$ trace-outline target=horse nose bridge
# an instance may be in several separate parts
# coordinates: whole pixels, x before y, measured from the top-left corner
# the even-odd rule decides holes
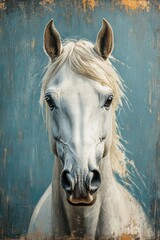
[[[79,137],[73,138],[75,137],[71,137],[68,143],[71,151],[70,152],[76,160],[77,158],[78,160],[78,162],[83,165],[87,164],[87,163],[91,157],[94,160],[96,153],[96,147],[95,140],[92,138],[91,137],[87,139],[88,138]]]
[[[73,170],[73,173],[76,180],[76,183],[79,183],[86,182],[87,175],[88,171],[87,167],[78,167],[78,168]]]
[[[93,147],[95,144],[95,140],[92,135],[93,135],[92,130],[91,132],[90,126],[85,119],[81,116],[81,118],[75,118],[74,121],[72,119],[72,125],[69,138],[67,139],[69,140],[68,142],[70,146],[77,155],[83,154],[85,153],[86,155],[88,148],[89,148]]]
[[[82,155],[86,152],[85,148],[86,150],[86,139],[83,133],[83,129],[77,129],[79,130],[75,130],[77,131],[73,133],[71,138],[70,139],[70,143],[72,147],[72,148],[76,155],[80,157],[81,156],[82,158]]]

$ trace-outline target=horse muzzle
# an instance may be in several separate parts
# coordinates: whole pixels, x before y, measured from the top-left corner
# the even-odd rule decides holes
[[[63,189],[64,189],[66,193],[67,202],[74,206],[89,206],[94,204],[96,200],[97,192],[100,186],[101,182],[101,177],[100,172],[96,169],[95,169],[91,171],[90,170],[88,174],[79,173],[73,174],[66,169],[62,171],[61,178],[61,185]]]

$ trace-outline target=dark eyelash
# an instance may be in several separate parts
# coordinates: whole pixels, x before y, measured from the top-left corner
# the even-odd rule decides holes
[[[45,97],[45,99],[51,111],[55,109],[56,107],[54,102],[50,94],[46,94]]]
[[[111,104],[113,99],[113,95],[109,95],[105,102],[104,107],[108,110]]]

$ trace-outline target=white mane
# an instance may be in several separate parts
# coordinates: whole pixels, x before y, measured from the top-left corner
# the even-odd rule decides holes
[[[85,76],[90,79],[98,82],[103,85],[107,85],[112,89],[114,97],[113,104],[114,111],[113,116],[113,127],[112,131],[113,135],[113,139],[111,147],[110,155],[113,171],[117,172],[121,176],[125,176],[128,171],[126,165],[126,159],[123,146],[120,141],[121,139],[118,129],[115,112],[122,104],[122,98],[125,97],[121,79],[118,73],[109,60],[109,59],[105,60],[96,53],[93,48],[93,44],[85,40],[81,40],[77,41],[72,40],[70,41],[65,41],[63,45],[63,49],[61,55],[49,64],[48,68],[45,74],[42,82],[42,86],[40,100],[41,105],[43,105],[44,99],[45,90],[47,85],[51,78],[51,76],[55,75],[57,71],[61,68],[64,63],[67,63],[72,70],[78,74]]]

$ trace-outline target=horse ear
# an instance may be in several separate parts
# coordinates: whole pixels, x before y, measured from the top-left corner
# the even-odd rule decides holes
[[[112,52],[114,45],[114,38],[113,31],[111,26],[107,21],[107,20],[103,18],[102,22],[102,26],[98,34],[97,35],[97,39],[95,44],[94,49],[102,58],[107,59],[108,57]]]
[[[62,48],[61,40],[59,32],[57,30],[54,25],[53,20],[52,18],[46,26],[44,33],[44,48],[46,52],[51,59],[52,60],[56,57],[57,57],[61,54]]]

